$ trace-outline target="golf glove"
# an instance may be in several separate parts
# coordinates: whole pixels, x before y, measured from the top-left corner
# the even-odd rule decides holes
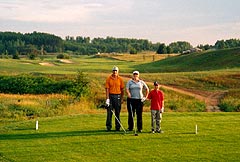
[[[143,97],[141,100],[141,102],[144,102],[146,99],[146,97]]]
[[[110,99],[107,99],[106,102],[106,106],[109,107],[110,105]]]

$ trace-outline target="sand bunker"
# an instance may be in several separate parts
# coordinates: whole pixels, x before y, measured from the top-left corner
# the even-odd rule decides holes
[[[64,63],[68,63],[69,64],[74,63],[72,61],[64,59],[60,59],[59,62]]]
[[[55,66],[55,65],[51,63],[43,62],[44,63],[39,63],[40,65],[45,66]]]

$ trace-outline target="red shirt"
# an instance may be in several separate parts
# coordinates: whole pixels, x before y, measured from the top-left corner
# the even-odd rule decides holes
[[[151,91],[148,96],[149,97],[147,98],[151,100],[151,110],[161,110],[162,108],[162,104],[164,100],[164,95],[162,91],[158,90],[151,90]]]

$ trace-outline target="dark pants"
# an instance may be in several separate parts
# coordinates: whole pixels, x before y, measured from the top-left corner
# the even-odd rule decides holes
[[[109,96],[110,102],[110,106],[107,110],[107,117],[106,124],[107,130],[111,130],[112,126],[112,116],[113,114],[111,110],[112,110],[116,113],[115,114],[119,121],[120,121],[120,117],[121,105],[121,98],[120,94],[110,94]],[[115,119],[115,129],[118,130],[119,130],[121,126],[120,125],[116,118]]]
[[[141,99],[135,99],[127,98],[127,102],[128,116],[128,129],[131,130],[133,129],[134,125],[134,119],[133,117],[135,116],[135,112],[136,112],[137,118],[137,128],[138,130],[142,130],[142,118],[143,106],[143,102],[142,104]]]

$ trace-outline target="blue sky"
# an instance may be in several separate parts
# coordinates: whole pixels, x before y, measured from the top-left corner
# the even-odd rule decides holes
[[[0,0],[0,31],[11,31],[25,33],[30,33],[34,31],[50,33],[65,38],[65,36],[88,36],[91,38],[95,38],[99,37],[103,38],[110,36],[120,38],[127,38],[148,39],[154,43],[159,42],[167,44],[178,41],[188,41],[194,46],[201,44],[213,44],[218,40],[234,38],[240,39],[240,0],[37,0]]]

